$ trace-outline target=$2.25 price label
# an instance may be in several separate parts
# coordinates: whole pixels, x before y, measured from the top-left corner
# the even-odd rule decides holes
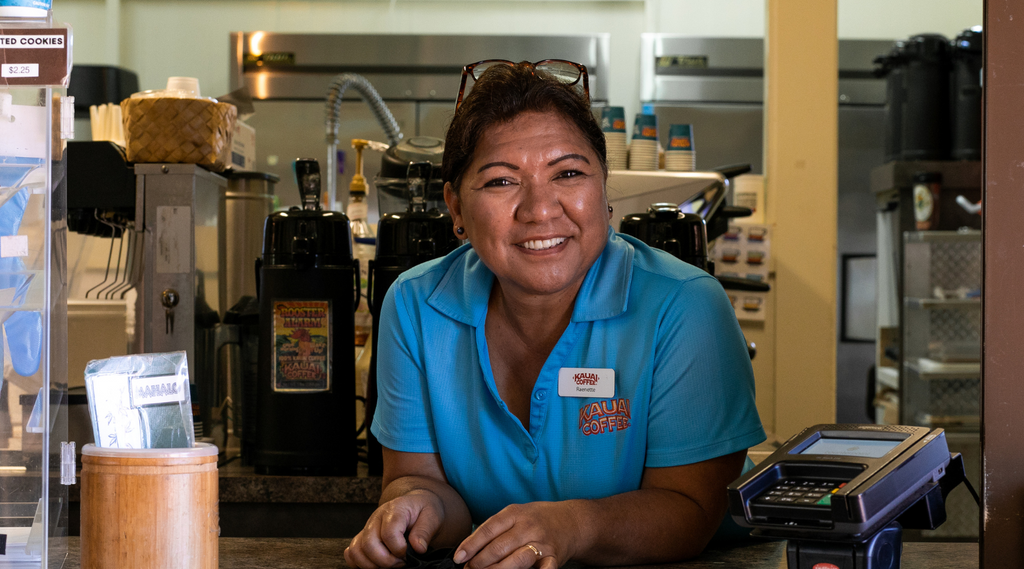
[[[0,68],[0,76],[7,78],[34,78],[39,76],[39,64],[35,63],[20,63],[18,64],[3,64]]]

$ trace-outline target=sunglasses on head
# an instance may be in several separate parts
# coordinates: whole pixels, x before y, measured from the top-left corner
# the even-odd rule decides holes
[[[589,80],[586,66],[581,64],[565,60],[555,59],[547,59],[532,63],[526,62],[516,63],[511,61],[494,59],[481,61],[464,66],[459,92],[456,104],[456,112],[461,104],[467,83],[467,77],[472,77],[474,81],[478,80],[486,70],[497,65],[507,65],[512,66],[523,65],[528,66],[534,70],[542,72],[567,85],[576,85],[581,83],[584,95],[589,98]]]

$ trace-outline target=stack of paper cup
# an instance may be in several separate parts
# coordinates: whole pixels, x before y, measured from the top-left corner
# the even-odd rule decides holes
[[[625,170],[627,162],[626,127],[623,107],[606,107],[602,110],[601,119],[601,126],[606,141],[607,163],[609,170]]]
[[[629,170],[657,170],[659,162],[658,149],[657,119],[655,115],[637,114],[634,124],[632,139],[629,150]]]
[[[693,141],[693,129],[691,124],[677,124],[670,127],[668,147],[665,153],[665,166],[668,171],[695,171],[695,155]]]

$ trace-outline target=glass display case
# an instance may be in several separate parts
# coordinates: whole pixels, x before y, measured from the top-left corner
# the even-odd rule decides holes
[[[68,486],[74,477],[74,454],[67,442],[66,242],[65,171],[65,142],[73,123],[73,111],[63,94],[70,75],[70,28],[53,25],[50,14],[35,18],[15,18],[0,11],[0,142],[0,329],[2,333],[3,367],[0,409],[0,567],[61,567],[67,555]]]

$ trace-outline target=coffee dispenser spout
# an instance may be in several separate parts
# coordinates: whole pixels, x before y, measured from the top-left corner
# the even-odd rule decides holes
[[[320,202],[321,190],[321,182],[320,171],[318,163],[315,159],[297,159],[294,164],[295,173],[300,194],[304,210],[313,211],[318,211],[322,209]]]

